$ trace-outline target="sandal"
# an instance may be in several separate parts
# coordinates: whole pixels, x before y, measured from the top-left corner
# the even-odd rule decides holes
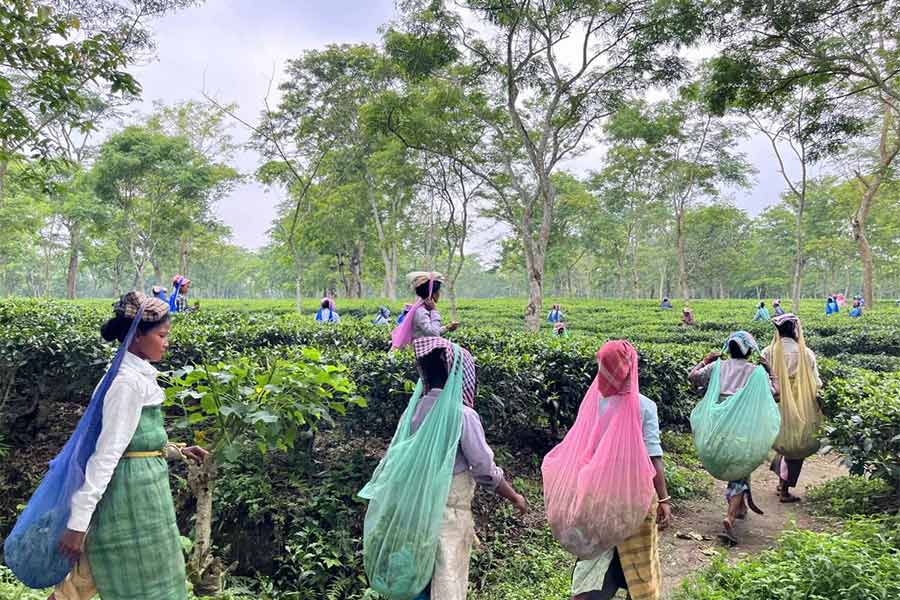
[[[734,532],[733,523],[727,517],[723,522],[724,531],[718,535],[718,539],[728,546],[736,546],[739,542]]]

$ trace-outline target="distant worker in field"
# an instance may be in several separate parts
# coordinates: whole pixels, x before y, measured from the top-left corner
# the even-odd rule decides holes
[[[764,462],[780,428],[780,416],[775,400],[777,391],[766,365],[757,365],[749,361],[752,354],[761,351],[754,337],[747,331],[738,331],[731,334],[724,346],[729,358],[724,361],[720,352],[711,352],[693,368],[688,377],[689,381],[707,394],[692,414],[691,419],[697,446],[711,473],[718,478],[728,477],[725,499],[728,505],[727,513],[723,521],[723,537],[730,543],[737,543],[734,527],[736,520],[746,519],[748,508],[759,514],[763,514],[753,501],[749,475]],[[732,439],[715,439],[725,434]],[[708,390],[710,385],[718,386],[713,391]],[[753,439],[757,444],[748,444]],[[749,416],[753,422],[746,422]]]
[[[414,305],[407,302],[404,306],[397,318],[396,323],[398,325],[402,324],[405,318]]]
[[[167,303],[168,303],[168,299],[167,288],[160,286],[152,286],[151,291],[152,296],[157,298]]]
[[[557,322],[554,327],[554,335],[561,337],[569,337],[569,332],[567,326],[565,322]]]
[[[321,300],[320,307],[316,314],[315,321],[323,323],[336,323],[340,321],[340,317],[335,308],[334,300],[328,297],[326,297]]]
[[[389,324],[390,311],[386,306],[381,306],[372,322],[376,325],[384,325]]]
[[[191,312],[193,309],[188,304],[187,296],[190,290],[191,280],[179,274],[174,276],[172,284],[172,292],[168,300],[170,308],[170,312],[174,313],[183,312]]]
[[[665,310],[672,309],[673,305],[671,304],[670,300],[667,296],[662,299],[661,305],[660,303],[660,308]]]
[[[429,598],[436,600],[465,600],[467,594],[470,556],[475,537],[472,504],[476,486],[491,491],[509,502],[523,516],[528,510],[527,500],[513,488],[495,462],[493,449],[487,443],[483,425],[475,407],[477,376],[474,359],[466,349],[440,337],[423,337],[412,342],[420,378],[386,454],[359,496],[369,501],[364,524],[364,563],[371,587],[386,597]]]
[[[833,296],[829,296],[826,301],[825,312],[826,316],[839,313],[840,309],[837,300]]]
[[[693,311],[689,306],[684,306],[682,312],[682,320],[681,322],[682,326],[690,327],[696,325]]]
[[[559,304],[554,304],[548,314],[547,321],[549,323],[555,324],[561,322],[565,320],[565,316],[561,311]]]
[[[834,295],[835,300],[837,303],[839,307],[844,306],[845,306],[847,302],[845,296],[839,293]]]
[[[782,503],[791,503],[800,499],[790,493],[790,488],[796,487],[805,460],[819,449],[819,430],[824,419],[817,397],[823,385],[818,370],[815,353],[806,346],[798,317],[790,312],[772,320],[776,330],[773,342],[762,351],[762,356],[770,366],[776,387],[779,391],[782,420],[781,431],[774,447],[778,455],[771,465],[771,470],[779,476],[778,494]]]
[[[853,318],[858,318],[862,316],[862,302],[858,299],[854,299],[852,307],[848,315]]]
[[[394,328],[392,332],[392,349],[400,349],[411,343],[416,339],[423,337],[440,337],[446,332],[456,330],[459,326],[459,322],[452,322],[447,326],[442,325],[441,315],[436,308],[444,278],[439,272],[410,272],[407,277],[410,287],[415,291],[417,298],[400,325]]]
[[[773,306],[774,316],[780,316],[786,313],[781,304],[780,298],[773,301]]]
[[[753,319],[754,322],[768,322],[770,319],[770,314],[768,310],[765,306],[765,302],[760,302],[755,315]]]

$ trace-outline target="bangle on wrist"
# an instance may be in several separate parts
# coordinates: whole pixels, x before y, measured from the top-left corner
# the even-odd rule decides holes
[[[663,503],[667,503],[671,504],[671,501],[672,497],[670,496],[665,497],[665,498],[658,500],[658,503],[662,504]]]

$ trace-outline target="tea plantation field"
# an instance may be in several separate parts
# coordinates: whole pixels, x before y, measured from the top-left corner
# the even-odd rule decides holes
[[[370,324],[380,301],[340,301],[341,324],[323,326],[314,322],[315,300],[297,314],[291,301],[202,301],[202,311],[174,317],[169,354],[159,368],[167,373],[170,438],[216,446],[219,468],[212,542],[231,571],[227,581],[233,595],[294,599],[369,598],[361,565],[361,525],[365,507],[354,495],[370,476],[407,402],[415,379],[411,352],[389,353],[390,327]],[[477,405],[499,462],[527,494],[535,510],[523,522],[491,495],[478,492],[476,510],[481,545],[474,555],[470,598],[566,598],[571,563],[542,525],[539,468],[541,459],[566,430],[596,369],[593,354],[606,339],[627,338],[639,349],[641,392],[657,402],[667,444],[670,487],[680,499],[706,494],[710,480],[698,469],[687,434],[689,413],[699,398],[686,382],[687,371],[707,352],[720,349],[731,330],[748,329],[764,346],[772,339],[772,324],[752,322],[754,301],[700,301],[693,303],[697,326],[682,327],[679,310],[662,311],[651,301],[561,301],[572,336],[556,338],[546,323],[538,334],[523,331],[521,299],[460,301],[461,328],[448,336],[471,350],[479,366]],[[46,463],[65,441],[115,349],[99,340],[99,325],[108,317],[111,301],[0,300],[0,476],[0,537],[9,532],[19,507],[38,483]],[[822,303],[810,300],[800,310],[808,345],[816,351],[826,385],[822,400],[829,419],[823,438],[847,459],[854,474],[881,479],[890,490],[900,489],[900,314],[891,302],[870,309],[862,319],[825,315]],[[721,600],[743,598],[738,588],[716,587],[718,581],[763,577],[765,569],[779,564],[774,558],[733,573],[720,563],[681,596]],[[865,521],[838,538],[787,537],[772,556],[797,558],[791,548],[850,548],[891,527],[873,527]],[[181,466],[173,467],[173,485],[183,536],[192,537],[194,505]],[[867,557],[900,578],[896,546],[899,534],[880,537],[877,556]],[[0,569],[0,594],[16,587]],[[215,406],[205,400],[218,383],[223,391]],[[808,597],[889,598],[875,595],[824,595]],[[864,560],[846,550],[843,561]],[[224,442],[223,431],[239,432]],[[403,304],[390,304],[394,317]],[[889,577],[870,584],[884,587]]]

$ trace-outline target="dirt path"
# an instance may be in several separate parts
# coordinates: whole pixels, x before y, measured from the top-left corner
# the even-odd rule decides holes
[[[674,525],[663,534],[661,541],[661,559],[663,567],[663,599],[667,598],[683,579],[709,563],[716,552],[724,547],[717,539],[725,511],[724,482],[717,482],[709,500],[693,502],[676,508]],[[804,508],[803,503],[781,504],[775,492],[777,477],[764,465],[755,472],[752,479],[755,502],[766,515],[750,514],[746,521],[739,523],[737,529],[741,544],[728,550],[729,558],[736,560],[750,554],[755,554],[772,546],[783,530],[794,520],[800,528],[818,530],[826,525],[810,515]],[[845,474],[847,470],[839,465],[839,456],[814,456],[806,461],[796,493],[803,498],[808,487]]]

